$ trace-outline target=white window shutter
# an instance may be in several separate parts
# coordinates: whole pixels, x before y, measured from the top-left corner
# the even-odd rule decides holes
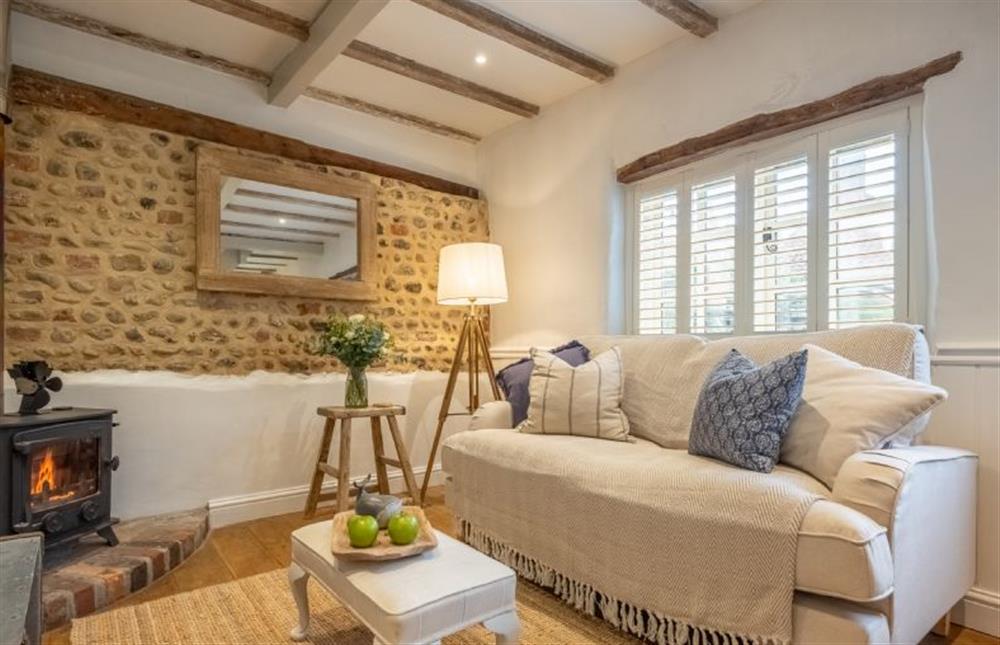
[[[828,261],[827,266],[828,326],[833,329],[861,324],[893,321],[895,312],[895,243],[897,208],[896,145],[894,133],[830,149],[829,155],[827,234]]]
[[[809,230],[808,225],[809,201],[809,168],[807,158],[802,156],[784,162],[755,169],[753,176],[753,242],[752,247],[753,269],[752,295],[753,299],[753,332],[780,332],[805,331],[808,327]]]
[[[677,190],[665,190],[639,198],[637,223],[638,231],[638,265],[637,269],[638,305],[638,330],[640,334],[671,334],[677,332],[677,232],[678,198]]]
[[[697,334],[732,333],[735,325],[736,282],[735,278],[736,250],[736,182],[735,175],[691,186],[690,198],[690,331]]]

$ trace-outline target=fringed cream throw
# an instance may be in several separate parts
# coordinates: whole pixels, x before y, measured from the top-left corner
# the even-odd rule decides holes
[[[791,642],[797,533],[803,517],[817,496],[780,475],[750,472],[680,451],[662,450],[638,460],[628,444],[575,438],[523,435],[507,430],[483,430],[452,436],[444,452],[445,468],[453,478],[448,498],[461,522],[462,534],[469,544],[514,568],[523,577],[549,589],[582,612],[601,617],[623,630],[660,645],[709,645],[745,643],[783,645]]]

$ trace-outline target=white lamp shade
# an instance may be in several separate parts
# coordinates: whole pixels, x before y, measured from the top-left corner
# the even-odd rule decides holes
[[[443,247],[440,252],[439,263],[437,298],[439,304],[452,305],[467,305],[472,304],[487,305],[507,302],[508,295],[502,249],[499,245],[487,243],[461,243]]]

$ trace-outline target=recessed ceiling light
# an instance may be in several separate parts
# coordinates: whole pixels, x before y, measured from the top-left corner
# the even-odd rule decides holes
[[[286,223],[286,219],[284,218],[279,218],[279,222],[280,224],[284,224]]]
[[[487,63],[487,56],[483,53],[477,53],[474,59],[475,63],[479,65],[483,65]]]

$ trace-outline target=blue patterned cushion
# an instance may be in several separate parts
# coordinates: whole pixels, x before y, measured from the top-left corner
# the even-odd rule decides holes
[[[689,452],[722,460],[742,468],[768,473],[772,471],[779,458],[781,443],[800,401],[806,373],[807,351],[801,350],[762,366],[758,366],[734,348],[709,374],[699,396],[694,415],[689,440]]]

